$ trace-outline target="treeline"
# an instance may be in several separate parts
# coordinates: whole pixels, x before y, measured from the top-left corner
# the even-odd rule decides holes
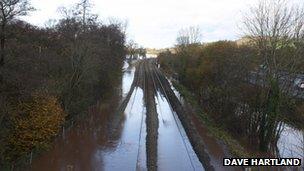
[[[144,48],[143,47],[139,47],[137,43],[136,43],[132,40],[131,40],[127,43],[126,47],[128,58],[129,60],[138,59],[140,57],[144,57],[145,59],[147,52],[148,51]]]
[[[0,67],[1,72],[0,99],[0,167],[17,162],[23,156],[28,154],[33,151],[38,151],[49,146],[52,139],[58,134],[59,130],[65,122],[86,111],[89,106],[94,104],[99,99],[106,98],[119,80],[125,54],[125,35],[120,23],[106,25],[99,21],[97,16],[86,13],[87,8],[73,8],[73,10],[65,10],[65,17],[57,22],[50,23],[48,27],[44,28],[37,27],[23,21],[12,19],[6,23],[5,28],[2,33],[5,33],[5,45],[1,53],[4,60]],[[77,4],[79,6],[88,4]]]
[[[267,152],[271,151],[273,154],[278,155],[276,143],[286,122],[294,124],[303,129],[304,121],[304,113],[303,90],[298,91],[298,87],[294,83],[295,78],[303,74],[304,62],[304,14],[303,9],[297,8],[291,8],[282,2],[263,1],[257,6],[252,8],[251,12],[248,16],[253,17],[244,19],[244,29],[247,36],[242,43],[230,41],[222,41],[206,44],[200,44],[197,40],[199,31],[191,27],[187,32],[182,31],[177,40],[178,43],[175,48],[176,54],[169,51],[160,54],[158,58],[161,67],[171,74],[184,86],[191,91],[202,108],[213,120],[216,125],[226,130],[243,143],[249,144],[256,150]],[[302,99],[298,93],[302,93]]]

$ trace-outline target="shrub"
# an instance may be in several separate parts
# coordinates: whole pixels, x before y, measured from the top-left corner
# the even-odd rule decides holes
[[[52,139],[58,132],[65,119],[65,114],[62,109],[55,97],[48,95],[41,95],[35,94],[29,101],[25,102],[21,102],[17,105],[12,114],[10,118],[11,123],[13,127],[10,134],[8,138],[8,144],[7,157],[9,160],[13,160],[23,155],[28,153],[34,149],[45,149],[49,144]]]

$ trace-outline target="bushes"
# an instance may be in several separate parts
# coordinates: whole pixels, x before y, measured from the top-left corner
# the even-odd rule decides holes
[[[248,143],[259,144],[259,149],[263,151],[274,150],[269,147],[274,147],[279,135],[280,129],[280,123],[287,118],[282,113],[292,113],[292,117],[288,118],[295,118],[303,124],[303,112],[300,103],[295,104],[291,103],[283,103],[283,99],[286,102],[291,101],[292,97],[283,88],[276,78],[266,77],[266,72],[260,67],[263,62],[254,47],[245,45],[239,46],[234,42],[226,41],[221,41],[203,45],[191,45],[180,47],[176,47],[177,54],[165,53],[160,54],[158,59],[161,66],[167,70],[177,74],[179,82],[194,94],[196,99],[205,111],[210,115],[217,125],[227,130],[233,135],[241,139],[247,139]]]
[[[40,94],[36,94],[27,101],[25,102],[19,102],[10,115],[10,123],[12,128],[9,132],[7,141],[8,147],[6,150],[6,158],[9,162],[23,155],[28,153],[34,149],[43,149],[47,148],[53,137],[57,135],[59,130],[64,122],[66,115],[55,97],[46,94],[42,95]]]
[[[247,47],[238,47],[235,42],[224,41],[217,42],[205,45],[191,45],[177,50],[178,54],[161,54],[159,59],[161,66],[169,67],[179,75],[179,81],[196,95],[197,99],[204,108],[209,110],[209,112],[218,123],[223,123],[229,125],[228,129],[236,130],[240,130],[239,124],[235,124],[238,118],[233,115],[234,112],[238,103],[243,96],[242,92],[246,92],[244,84],[246,81],[247,76],[252,68],[249,64],[249,60],[243,57],[244,51]],[[169,55],[169,57],[164,57]]]

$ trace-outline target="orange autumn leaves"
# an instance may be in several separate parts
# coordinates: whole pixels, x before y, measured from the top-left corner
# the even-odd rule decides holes
[[[26,102],[22,102],[17,105],[11,117],[11,120],[13,128],[9,136],[8,140],[8,144],[10,144],[10,148],[9,152],[11,152],[10,157],[13,158],[26,154],[34,149],[43,149],[47,147],[52,139],[58,132],[61,126],[64,122],[65,114],[55,97],[48,95],[39,95],[35,94],[30,100]]]

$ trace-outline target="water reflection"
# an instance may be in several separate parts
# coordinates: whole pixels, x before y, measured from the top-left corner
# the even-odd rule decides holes
[[[125,110],[125,120],[123,124],[122,134],[120,139],[118,140],[118,144],[115,148],[111,149],[101,149],[97,150],[94,156],[99,160],[104,161],[96,168],[102,168],[105,170],[118,170],[116,171],[125,170],[136,170],[138,160],[140,162],[139,167],[145,167],[145,143],[143,140],[144,135],[141,134],[144,132],[141,132],[142,128],[145,128],[144,117],[145,109],[143,105],[143,92],[141,88],[137,88],[133,93],[131,98]]]
[[[137,121],[145,119],[143,115],[145,109],[143,106],[143,91],[139,87],[133,93],[130,101],[121,117],[115,111],[118,107],[121,100],[121,92],[113,92],[113,97],[106,102],[103,101],[103,104],[98,104],[90,108],[88,114],[78,119],[74,126],[69,129],[64,130],[64,134],[56,139],[51,149],[33,160],[33,164],[25,170],[49,171],[58,170],[71,170],[75,171],[80,170],[136,170],[136,164],[139,163],[138,168],[144,168],[145,164],[145,140],[144,142],[145,132],[141,134],[139,133],[140,127],[145,130],[145,125]],[[121,87],[119,88],[122,92],[123,98],[130,89],[134,76],[134,67],[125,63],[123,70],[124,70]],[[118,127],[113,126],[112,120],[119,117]]]
[[[158,168],[161,170],[204,170],[204,169],[192,147],[183,127],[175,112],[171,109],[169,104],[167,100],[158,93],[155,98],[157,103],[157,111],[160,123],[159,124],[159,128],[158,133],[159,131],[158,142]]]
[[[135,67],[134,67],[129,63],[125,61],[123,69],[124,73],[122,79],[122,94],[124,98],[129,91],[131,87],[134,77]]]
[[[103,165],[103,158],[95,159],[95,152],[106,147],[109,148],[113,148],[116,146],[115,141],[108,141],[111,136],[107,130],[107,124],[106,124],[109,120],[111,114],[113,114],[112,109],[118,105],[116,102],[118,97],[110,101],[108,105],[105,105],[101,107],[93,106],[95,107],[90,108],[89,113],[86,117],[79,119],[82,121],[76,123],[73,127],[65,131],[65,136],[58,137],[54,143],[53,147],[49,151],[45,152],[39,157],[34,159],[30,170],[44,171],[63,170],[93,170],[102,165]]]
[[[304,131],[298,130],[287,124],[284,124],[284,128],[281,134],[277,144],[280,156],[281,157],[291,157],[304,158]]]

